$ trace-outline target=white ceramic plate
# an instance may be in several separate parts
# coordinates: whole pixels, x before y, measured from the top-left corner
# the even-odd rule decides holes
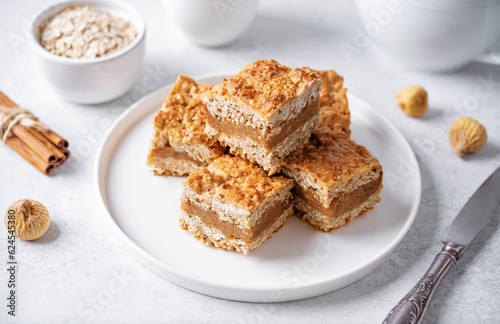
[[[404,237],[414,220],[420,202],[421,188],[420,172],[414,155],[409,145],[399,131],[367,104],[353,96],[349,96],[352,119],[352,138],[369,149],[379,160],[384,170],[384,188],[381,194],[381,202],[366,215],[355,219],[350,225],[328,233],[315,231],[312,226],[303,223],[295,217],[289,218],[282,229],[260,247],[245,255],[205,246],[178,226],[181,186],[184,178],[155,176],[150,174],[145,164],[152,133],[152,121],[172,85],[154,92],[130,107],[117,121],[105,138],[98,153],[95,172],[97,189],[104,208],[104,214],[123,241],[128,251],[144,265],[162,277],[185,288],[204,294],[227,299],[256,302],[274,302],[294,300],[316,296],[347,286],[374,270]],[[224,74],[195,78],[200,82],[211,84],[220,83]]]

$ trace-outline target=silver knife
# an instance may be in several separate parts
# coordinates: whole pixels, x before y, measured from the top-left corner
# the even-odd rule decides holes
[[[428,304],[436,289],[447,274],[456,263],[461,256],[463,252],[483,228],[491,219],[495,213],[496,208],[500,205],[500,166],[477,190],[474,194],[468,201],[454,220],[442,238],[444,246],[422,278],[410,291],[389,313],[384,320],[383,324],[408,323],[420,323],[423,318]]]

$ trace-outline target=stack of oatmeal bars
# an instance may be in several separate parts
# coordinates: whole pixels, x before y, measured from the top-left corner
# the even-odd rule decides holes
[[[235,75],[214,86],[197,83],[188,76],[180,75],[154,120],[154,133],[147,164],[152,174],[188,176],[183,185],[180,226],[205,244],[245,253],[257,247],[281,228],[288,217],[294,214],[317,229],[327,232],[349,223],[356,217],[374,208],[382,188],[382,167],[368,150],[350,139],[350,114],[342,77],[332,71],[315,71],[305,67],[290,68],[272,60],[258,60],[245,66]]]

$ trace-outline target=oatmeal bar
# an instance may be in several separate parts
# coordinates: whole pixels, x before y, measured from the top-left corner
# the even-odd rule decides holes
[[[348,224],[356,217],[363,214],[372,209],[376,203],[380,201],[379,194],[382,188],[382,168],[377,159],[365,148],[349,139],[345,133],[338,127],[333,131],[326,127],[322,127],[314,132],[307,146],[290,154],[286,159],[286,163],[283,167],[283,173],[295,180],[295,203],[300,217],[314,226],[319,230],[329,231]]]
[[[343,78],[333,70],[320,70],[318,71],[314,71],[321,75],[323,88],[320,92],[320,107],[321,121],[320,126],[326,126],[333,130],[334,130],[335,124],[339,124],[341,126],[341,130],[345,132],[350,137],[350,113],[348,105],[348,101],[345,88],[343,88]]]
[[[234,250],[247,254],[250,250],[259,246],[282,227],[287,217],[293,214],[292,193],[293,181],[282,176],[268,176],[268,173],[258,166],[244,159],[226,154],[211,163],[208,167],[193,173],[184,181],[181,208],[183,215],[180,220],[181,227],[192,234],[206,245],[213,245],[225,250]]]
[[[312,132],[319,125],[319,91],[321,87],[321,79],[318,74],[307,68],[291,68],[284,66],[273,60],[258,60],[251,64],[245,65],[241,71],[221,84],[214,86],[205,96],[205,100],[209,113],[206,130],[209,135],[217,139],[224,145],[230,147],[230,152],[258,164],[271,174],[279,171],[284,157],[294,150],[304,146],[307,142]]]
[[[154,133],[148,157],[147,164],[152,174],[163,175],[187,175],[206,166],[224,153],[224,149],[216,140],[209,138],[204,131],[207,117],[206,107],[201,98],[202,94],[211,88],[211,85],[198,84],[188,76],[180,75],[175,84],[155,118],[153,123]]]

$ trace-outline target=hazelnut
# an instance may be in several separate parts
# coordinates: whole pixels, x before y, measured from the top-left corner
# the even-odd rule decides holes
[[[486,144],[487,138],[487,134],[485,128],[478,122],[472,118],[464,117],[459,117],[451,126],[449,132],[449,137],[450,143],[455,153],[460,156],[478,151]]]
[[[50,217],[47,208],[38,201],[30,199],[20,199],[12,204],[7,211],[4,218],[4,222],[9,232],[11,232],[17,238],[25,240],[34,240],[43,236],[50,226]]]
[[[418,86],[411,86],[402,89],[396,96],[396,99],[400,108],[407,114],[413,117],[417,117],[425,113],[428,107],[428,96],[426,91],[422,87]]]

